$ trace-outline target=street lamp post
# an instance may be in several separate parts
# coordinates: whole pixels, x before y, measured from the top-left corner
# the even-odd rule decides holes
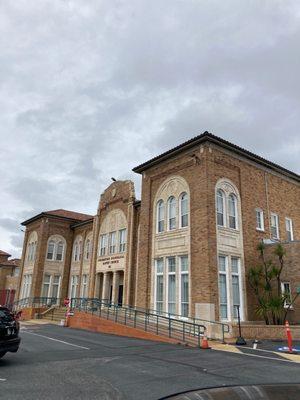
[[[236,341],[236,345],[245,345],[247,344],[245,340],[242,336],[241,330],[240,313],[240,305],[236,305],[237,309],[238,319],[239,332],[239,336]]]

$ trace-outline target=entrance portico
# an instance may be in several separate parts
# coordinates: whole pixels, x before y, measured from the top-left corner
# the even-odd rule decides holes
[[[116,270],[114,271],[106,271],[102,273],[97,273],[96,280],[95,297],[101,298],[103,300],[108,300],[113,303],[121,305],[123,304],[123,294],[124,270]]]

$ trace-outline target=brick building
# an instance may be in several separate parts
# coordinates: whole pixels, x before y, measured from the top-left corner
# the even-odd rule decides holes
[[[240,306],[242,320],[256,320],[254,296],[247,282],[247,270],[258,263],[256,247],[259,241],[263,240],[268,243],[284,242],[288,249],[287,255],[289,267],[285,273],[285,289],[295,293],[300,281],[299,241],[300,237],[300,176],[235,145],[206,132],[136,167],[133,171],[142,175],[141,201],[136,201],[134,186],[131,181],[117,181],[112,183],[101,196],[96,216],[92,216],[61,210],[44,212],[24,222],[26,229],[21,266],[22,270],[18,298],[34,296],[55,297],[93,297],[179,315],[183,317],[197,317],[203,319],[233,321],[236,317],[236,305]],[[290,312],[290,320],[300,321],[299,301]]]
[[[20,264],[21,259],[10,259],[11,255],[1,250],[0,251],[0,305],[5,304],[11,304],[14,300],[16,291],[18,287],[19,280]]]

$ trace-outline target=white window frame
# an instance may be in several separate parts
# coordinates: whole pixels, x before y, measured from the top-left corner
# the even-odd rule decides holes
[[[165,213],[166,215],[165,209],[165,205],[163,200],[161,199],[157,202],[156,211],[156,218],[157,222],[156,227],[156,232],[159,233],[160,233],[164,232],[165,228]],[[161,215],[162,213],[162,217]]]
[[[87,298],[88,296],[89,277],[89,275],[87,274],[82,274],[81,287],[81,297],[83,298]],[[86,296],[83,295],[85,294],[84,292],[86,291]]]
[[[290,238],[291,239],[287,238],[288,241],[294,241],[293,224],[293,222],[291,218],[286,217],[285,219],[286,231],[286,233],[287,237],[290,233]],[[289,226],[289,230],[288,228]]]
[[[227,225],[227,221],[226,214],[227,216],[226,209],[226,197],[225,193],[222,189],[218,188],[216,192],[216,214],[217,226],[222,227],[226,227]],[[222,195],[222,209],[223,207],[222,213],[218,211],[218,197],[220,197],[221,199],[221,196],[219,196],[219,191]],[[218,223],[218,214],[223,214],[222,215],[223,217],[223,223],[222,225]]]
[[[55,297],[53,295],[53,290],[54,286],[57,286],[58,290],[57,288],[57,299],[61,298],[60,297],[61,281],[61,275],[57,274],[54,274],[52,277],[51,294],[50,298],[51,297]],[[55,277],[56,277],[60,278],[58,280],[58,284],[56,283],[54,283]]]
[[[54,260],[58,262],[62,262],[64,259],[64,242],[61,240],[60,240],[56,243],[55,248],[55,255]],[[59,255],[58,250],[60,244],[62,245],[61,260],[57,259],[57,258],[58,253]]]
[[[178,257],[179,259],[179,274],[178,272],[179,278],[179,313],[178,313],[181,317],[183,319],[188,319],[190,314],[190,274],[189,259],[188,255],[182,255]],[[182,301],[182,276],[184,275],[188,275],[188,303]],[[182,313],[182,304],[187,304],[188,306],[188,315],[183,317]],[[182,258],[186,258],[187,260],[188,267],[186,271],[182,271]]]
[[[292,303],[292,296],[291,285],[290,281],[283,281],[285,282],[281,282],[281,292],[283,296],[286,292],[285,289],[285,285],[287,285],[289,286],[290,302]],[[291,306],[290,307],[290,303],[288,303],[285,299],[284,304],[284,308],[294,309],[293,308],[292,304]]]
[[[177,226],[177,202],[175,196],[171,196],[168,198],[167,205],[167,211],[168,231],[176,230]],[[171,214],[173,211],[175,215],[171,216]],[[175,223],[174,224],[172,227],[171,222],[171,221]]]
[[[270,226],[271,230],[270,235],[271,233],[271,238],[274,240],[278,240],[280,239],[279,230],[279,219],[278,214],[274,213],[271,213],[270,218]],[[276,236],[275,238],[272,232],[272,228],[275,228],[276,230]],[[272,225],[272,217],[274,217],[276,222],[276,225]]]
[[[101,256],[105,256],[109,249],[108,246],[108,234],[102,234],[100,235],[99,246],[99,250],[98,254],[101,258]]]
[[[236,195],[234,193],[230,193],[227,198],[228,210],[228,227],[231,229],[238,230],[238,209],[237,204],[238,200]],[[231,196],[234,200],[233,201],[234,211],[234,215],[230,215],[230,208]],[[234,218],[235,227],[231,227],[230,224],[230,217],[233,218]]]
[[[86,239],[85,245],[84,258],[85,260],[89,260],[90,259],[91,251],[91,241],[88,237],[88,239]]]
[[[117,232],[115,231],[113,231],[109,233],[109,244],[108,246],[109,250],[109,254],[116,254],[117,237]],[[113,237],[113,241],[112,239]]]
[[[264,213],[262,209],[258,208],[255,209],[256,226],[256,230],[259,231],[264,232],[265,228],[264,227]]]
[[[161,313],[164,313],[165,311],[166,298],[165,293],[166,292],[165,287],[165,259],[163,257],[155,259],[154,266],[155,271],[154,272],[154,308],[158,314],[159,312],[157,308],[157,278],[158,276],[162,276],[163,287],[162,300],[158,302],[162,304]],[[159,261],[162,261],[162,270],[161,272],[157,272],[157,266]]]
[[[126,228],[119,230],[118,239],[118,249],[119,253],[124,253],[126,251],[127,237],[127,232]]]
[[[177,288],[177,257],[175,256],[169,256],[167,257],[166,258],[166,270],[167,268],[166,275],[167,279],[166,286],[166,293],[165,308],[167,313],[170,313],[174,315],[177,314],[177,304],[178,302],[176,298]],[[169,284],[170,276],[175,276],[175,301],[170,303],[174,304],[175,309],[174,313],[171,313],[169,309]],[[175,263],[175,270],[170,272],[169,269],[169,261],[170,259],[174,259]]]
[[[52,238],[49,242],[48,240],[47,247],[46,260],[49,261],[54,261],[55,257],[55,245],[56,245],[54,240]],[[53,248],[52,257],[50,258],[48,257],[49,251],[48,252],[50,243],[53,244]]]
[[[185,228],[189,226],[189,197],[187,193],[188,192],[182,192],[179,198],[179,224],[180,228]],[[187,205],[187,210],[186,214],[183,214],[182,207],[182,202],[185,201],[186,201]],[[185,225],[182,224],[182,220],[186,215],[187,217],[187,224]],[[187,197],[184,199],[185,195]]]
[[[79,275],[75,274],[73,275],[71,275],[70,284],[69,298],[71,299],[72,298],[76,298],[78,291]],[[73,287],[75,288],[75,295],[76,296],[72,297]]]
[[[52,275],[48,273],[47,273],[43,275],[43,280],[41,293],[41,297],[45,297],[48,298],[52,296],[50,296],[51,292],[52,279]],[[48,287],[47,294],[48,295],[44,296],[44,285],[47,285]],[[49,282],[45,282],[45,278],[46,276],[49,277]]]

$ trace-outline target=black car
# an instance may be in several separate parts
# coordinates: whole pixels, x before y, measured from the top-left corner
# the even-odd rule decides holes
[[[17,352],[20,344],[21,339],[19,337],[19,323],[17,319],[14,314],[10,312],[8,308],[0,306],[0,359],[8,352]]]

